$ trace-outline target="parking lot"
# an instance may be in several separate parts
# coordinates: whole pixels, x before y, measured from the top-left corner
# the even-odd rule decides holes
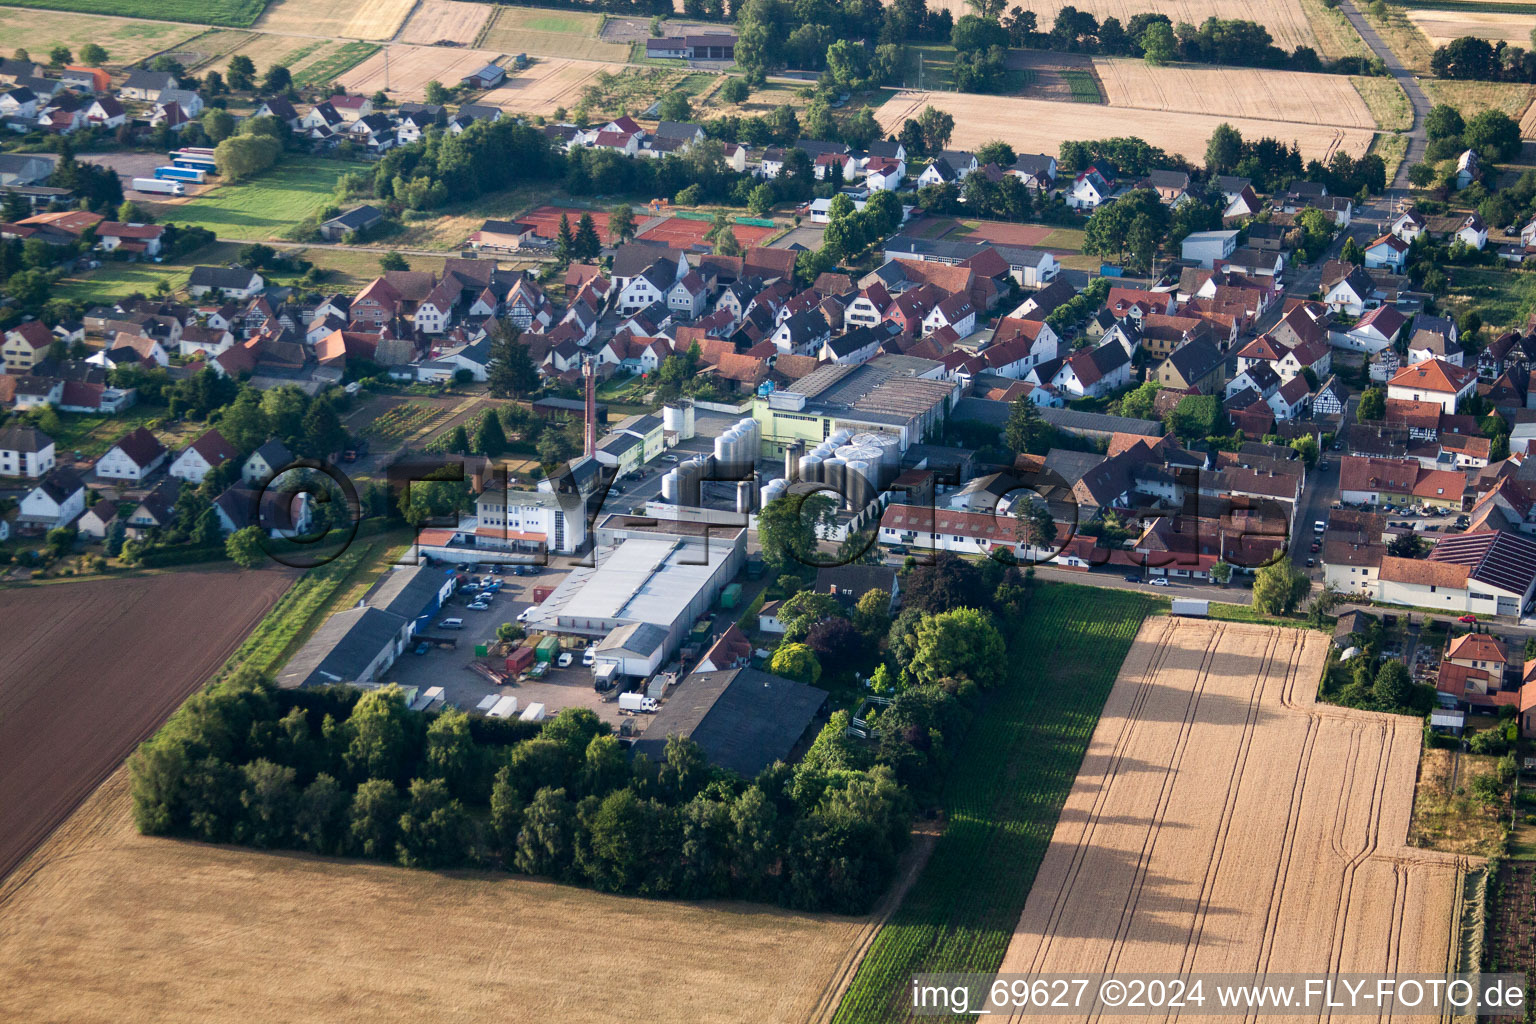
[[[606,702],[593,690],[591,671],[580,664],[580,648],[575,648],[571,668],[552,666],[545,678],[506,686],[494,686],[489,678],[471,668],[476,644],[495,645],[497,628],[504,623],[515,622],[519,613],[531,606],[534,587],[555,587],[569,572],[568,559],[554,559],[535,576],[502,575],[503,589],[490,600],[490,609],[478,611],[468,608],[474,597],[454,595],[445,605],[436,620],[420,632],[427,636],[456,638],[458,645],[452,648],[432,646],[425,654],[415,654],[416,644],[400,657],[387,676],[389,681],[424,689],[441,685],[447,704],[470,712],[489,694],[518,697],[519,711],[531,703],[544,703],[548,716],[568,707],[588,707],[616,727],[628,716],[620,716],[616,702]],[[442,629],[440,624],[448,618],[462,618],[465,627],[458,631]]]

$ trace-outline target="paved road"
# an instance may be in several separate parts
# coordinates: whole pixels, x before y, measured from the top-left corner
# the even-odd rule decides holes
[[[1340,9],[1376,57],[1380,58],[1408,97],[1413,115],[1413,124],[1408,133],[1409,143],[1406,155],[1391,185],[1394,191],[1405,194],[1409,186],[1407,172],[1412,165],[1422,161],[1427,147],[1425,120],[1431,107],[1430,101],[1420,86],[1416,75],[1406,68],[1356,8],[1353,0],[1341,0]]]

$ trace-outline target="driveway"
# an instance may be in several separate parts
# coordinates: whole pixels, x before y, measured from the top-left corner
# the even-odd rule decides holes
[[[1393,190],[1401,194],[1406,193],[1409,187],[1407,172],[1412,165],[1423,161],[1427,145],[1425,122],[1431,103],[1419,84],[1416,75],[1405,67],[1355,6],[1353,0],[1341,0],[1340,9],[1374,55],[1383,61],[1391,74],[1408,97],[1413,113],[1413,125],[1407,133],[1409,144],[1405,156],[1391,185]]]

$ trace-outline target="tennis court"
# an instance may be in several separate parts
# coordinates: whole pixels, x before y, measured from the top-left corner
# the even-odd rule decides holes
[[[558,239],[560,218],[564,215],[568,218],[571,229],[574,234],[582,215],[591,214],[601,242],[605,245],[611,244],[611,237],[608,230],[610,215],[607,211],[545,205],[520,215],[517,219],[534,227],[535,234],[542,238]]]
[[[675,217],[670,217],[644,230],[637,237],[646,241],[661,242],[680,248],[705,244],[705,237],[712,228],[712,221]],[[777,228],[751,225],[733,224],[732,231],[737,240],[744,246],[757,246],[776,232]]]

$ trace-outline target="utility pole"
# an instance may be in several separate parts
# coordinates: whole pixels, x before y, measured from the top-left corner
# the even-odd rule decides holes
[[[384,90],[387,94],[390,88],[389,79],[389,47],[387,43],[384,46]]]

